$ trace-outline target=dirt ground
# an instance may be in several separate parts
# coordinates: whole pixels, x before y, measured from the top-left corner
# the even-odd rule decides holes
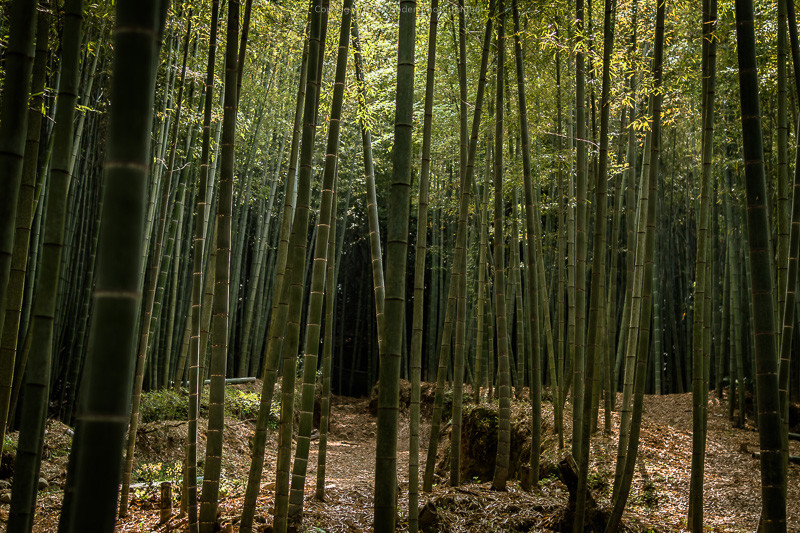
[[[511,531],[559,531],[569,496],[566,487],[558,478],[556,464],[565,453],[557,448],[550,403],[543,404],[543,428],[542,479],[536,491],[526,492],[515,478],[510,481],[506,492],[493,491],[477,474],[457,488],[445,484],[449,427],[445,420],[439,452],[439,468],[433,492],[420,495],[420,506],[430,503],[428,510],[436,509],[431,531],[476,532]],[[314,499],[318,440],[313,440],[307,477],[303,532],[371,532],[376,420],[368,399],[333,397],[328,447],[324,502]],[[623,522],[627,531],[668,532],[685,530],[691,462],[691,394],[646,397],[638,466]],[[758,435],[750,419],[744,429],[733,428],[727,417],[727,405],[711,398],[709,405],[704,501],[706,531],[723,532],[755,531],[760,511],[760,463],[751,453],[758,450]],[[236,531],[250,462],[249,440],[253,433],[252,422],[232,420],[226,429],[220,519],[221,531]],[[40,492],[34,532],[56,531],[68,455],[71,430],[58,422],[48,423],[42,475],[49,486]],[[163,469],[180,461],[186,424],[177,420],[147,423],[140,429],[136,460],[138,471]],[[618,413],[614,413],[612,437],[603,437],[603,415],[601,411],[599,431],[593,435],[590,486],[601,508],[609,508],[616,458]],[[117,532],[183,531],[186,520],[176,517],[166,524],[158,525],[158,488],[155,484],[134,489],[129,517],[118,522]],[[409,435],[408,412],[402,399],[398,446],[399,483],[398,530],[407,530]],[[277,432],[273,431],[268,442],[261,493],[257,504],[256,521],[261,531],[271,531]],[[800,466],[790,464],[788,522],[790,531],[800,532]],[[424,469],[431,415],[429,405],[423,404],[419,468]],[[9,511],[7,481],[0,479],[0,531],[4,530]],[[524,419],[531,406],[524,401],[515,402],[514,411]],[[522,440],[530,435],[524,420],[514,430]],[[565,410],[565,435],[571,435],[569,402]],[[791,441],[791,454],[800,456],[800,442]],[[204,456],[205,437],[201,434],[198,457]],[[433,398],[429,385],[422,402]],[[516,451],[526,461],[526,451]],[[177,483],[174,507],[178,508]]]

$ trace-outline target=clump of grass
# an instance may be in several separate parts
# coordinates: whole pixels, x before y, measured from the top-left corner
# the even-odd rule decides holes
[[[150,391],[142,393],[140,404],[140,421],[143,423],[162,420],[184,420],[188,419],[188,396],[178,393],[171,389],[161,389],[163,390]]]
[[[260,402],[260,394],[255,392],[251,392],[234,388],[230,388],[226,391],[225,402],[225,408],[227,416],[243,420],[253,420],[257,418]]]
[[[646,479],[642,488],[641,493],[642,501],[645,506],[649,508],[654,508],[658,507],[659,501],[659,497],[657,489],[655,484],[650,478]]]
[[[6,434],[4,438],[2,449],[2,454],[7,452],[15,455],[17,450],[17,443],[18,445],[17,439],[13,438]]]

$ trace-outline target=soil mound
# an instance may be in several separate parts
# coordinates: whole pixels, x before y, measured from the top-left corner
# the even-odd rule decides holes
[[[461,479],[485,482],[492,480],[496,461],[498,433],[498,407],[491,405],[465,406],[463,419],[460,463]],[[525,409],[525,404],[518,404],[513,407],[511,430],[511,444],[509,470],[509,479],[528,480],[531,449],[531,417],[529,408]],[[437,474],[446,477],[450,467],[450,439],[451,427],[449,423],[441,437],[437,465]],[[555,469],[555,465],[540,463],[540,477],[548,477]],[[542,439],[542,451],[553,444],[550,438]],[[549,424],[543,419],[541,433],[544,438]]]

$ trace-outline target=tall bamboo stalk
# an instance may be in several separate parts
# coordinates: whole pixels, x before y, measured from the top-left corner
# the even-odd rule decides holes
[[[576,170],[575,185],[576,189],[574,259],[575,266],[574,303],[574,328],[572,365],[573,369],[573,420],[572,453],[577,462],[581,452],[583,420],[584,390],[580,385],[584,384],[585,362],[586,270],[587,242],[586,237],[587,154],[585,92],[585,73],[584,0],[576,0],[575,8],[577,27],[575,95],[576,137]]]
[[[545,289],[537,286],[538,260],[542,258],[538,227],[534,219],[540,215],[535,206],[534,190],[531,177],[530,144],[528,125],[524,70],[520,37],[520,20],[517,0],[513,0],[512,5],[514,28],[514,42],[518,97],[521,143],[522,149],[526,239],[535,241],[535,246],[530,242],[526,248],[525,267],[527,299],[531,309],[529,326],[531,334],[531,367],[530,374],[532,378],[530,385],[532,416],[532,438],[530,467],[531,485],[537,486],[539,478],[539,459],[541,447],[541,368],[538,350],[541,340],[539,334],[539,311],[541,307],[538,292]],[[558,381],[552,383],[553,401],[556,411],[560,411],[560,403],[558,399]],[[551,371],[555,372],[555,366],[551,364]],[[538,251],[538,258],[533,257]]]
[[[122,450],[127,422],[136,344],[136,322],[141,296],[139,285],[147,197],[146,192],[150,162],[150,138],[160,30],[163,24],[161,0],[151,0],[146,2],[122,0],[117,2],[114,36],[115,55],[111,96],[111,118],[107,143],[101,220],[97,252],[97,276],[83,390],[69,462],[68,481],[59,529],[64,532],[110,531],[114,528],[118,490],[122,469]]]
[[[374,521],[375,531],[394,531],[396,516],[397,468],[397,439],[400,363],[404,330],[406,265],[410,192],[414,80],[414,56],[416,25],[416,0],[401,0],[399,4],[399,32],[394,144],[392,158],[392,176],[389,194],[389,208],[387,221],[386,274],[386,286],[384,310],[384,351],[380,357],[375,480]]]
[[[287,177],[284,182],[284,204],[282,214],[277,257],[275,279],[273,286],[273,302],[264,357],[263,381],[253,443],[253,450],[239,531],[246,533],[252,531],[256,500],[260,489],[267,435],[267,429],[277,375],[279,359],[283,345],[289,303],[288,299],[289,289],[287,273],[290,234],[292,230],[294,214],[293,193],[296,182],[296,171],[308,69],[308,52],[310,39],[306,39],[300,66],[300,72]],[[309,18],[313,4],[317,5],[312,1],[309,5]]]
[[[617,470],[621,474],[615,480],[613,509],[606,528],[607,533],[617,532],[631,486],[638,448],[645,386],[652,306],[653,259],[654,251],[656,176],[659,164],[649,164],[646,175],[643,167],[639,198],[639,222],[637,231],[635,277],[632,294],[629,336],[627,340],[627,360],[635,359],[635,364],[626,365],[626,380],[634,381],[632,389],[633,403],[629,424],[629,437],[624,440],[620,436]],[[661,0],[657,3],[653,65],[653,87],[650,99],[651,128],[649,144],[649,157],[651,162],[657,162],[660,150],[660,136],[661,122],[664,36],[665,2]],[[639,324],[634,328],[635,319]]]
[[[504,93],[505,45],[505,9],[504,0],[499,0],[497,22],[497,59],[495,152],[494,167],[494,261],[495,317],[497,326],[499,410],[498,417],[498,439],[497,454],[492,484],[495,490],[505,490],[509,472],[510,450],[510,407],[511,401],[509,355],[505,286],[504,202],[503,191],[504,109],[503,103]]]
[[[205,533],[213,532],[216,523],[223,445],[224,418],[225,372],[229,348],[229,316],[229,291],[231,272],[232,227],[233,209],[233,186],[238,99],[236,83],[238,71],[241,67],[237,53],[237,45],[239,34],[239,0],[229,0],[226,43],[224,100],[222,132],[220,147],[221,164],[216,219],[216,237],[215,278],[212,317],[212,350],[209,368],[210,372],[209,407],[204,473],[199,516],[199,530]],[[187,455],[187,464],[189,511],[189,527],[193,529],[196,510],[196,494],[193,494],[192,487],[196,481],[195,466],[191,457]],[[191,372],[189,382],[196,378],[195,385],[189,392],[193,395],[198,391],[201,383],[197,372]],[[195,404],[190,399],[190,406]]]
[[[82,0],[70,0],[65,4],[62,40],[62,62],[55,116],[53,148],[43,244],[39,269],[39,280],[33,302],[33,312],[30,329],[31,343],[29,361],[25,378],[20,431],[8,528],[9,532],[30,531],[33,523],[44,433],[48,410],[51,373],[54,345],[54,326],[68,206],[67,202],[71,178],[69,161],[73,139],[73,122],[77,97],[79,76],[79,63],[83,9]],[[27,113],[27,107],[23,106],[23,112]]]
[[[713,281],[707,275],[707,264],[711,261],[710,238],[710,221],[712,180],[714,100],[716,65],[716,0],[705,0],[703,4],[703,53],[702,64],[703,80],[702,111],[703,127],[702,150],[702,192],[699,200],[697,248],[696,257],[695,308],[693,330],[693,366],[692,375],[693,393],[693,446],[690,488],[689,523],[695,533],[703,531],[703,487],[706,437],[705,430],[705,422],[707,415],[708,381],[705,369],[705,358],[708,354],[705,344],[704,331],[707,327],[704,314],[709,303],[704,299]]]
[[[307,79],[303,115],[302,139],[297,180],[297,193],[294,220],[288,245],[287,268],[288,274],[283,282],[288,304],[284,327],[286,332],[283,350],[283,374],[281,382],[281,409],[279,425],[279,450],[276,468],[275,528],[278,533],[284,533],[288,526],[287,520],[288,514],[291,454],[293,431],[294,397],[298,346],[300,342],[300,321],[302,313],[304,290],[305,259],[307,246],[310,203],[311,180],[322,68],[325,42],[323,38],[327,22],[328,2],[316,0],[310,12],[311,16]]]
[[[27,131],[28,109],[27,103],[30,95],[31,77],[34,59],[34,43],[37,15],[37,4],[29,0],[15,0],[10,5],[9,17],[10,31],[4,69],[5,73],[0,110],[0,122],[3,126],[0,130],[0,175],[4,176],[0,183],[0,324],[4,324],[5,304],[12,259],[17,213],[18,198],[22,177],[23,159],[26,137],[20,133]]]
[[[352,17],[352,0],[346,0],[343,4],[331,110],[328,122],[328,135],[322,184],[320,209],[317,224],[308,311],[306,322],[306,339],[303,362],[303,377],[299,426],[291,482],[291,488],[288,511],[291,522],[301,522],[304,490],[313,417],[323,304],[327,262],[328,246],[331,224],[336,215],[334,190],[339,148],[341,120]]]
[[[20,329],[31,229],[34,213],[39,150],[48,50],[48,39],[51,18],[49,2],[43,4],[43,10],[38,13],[37,21],[36,48],[31,85],[31,98],[27,121],[27,132],[15,226],[14,239],[3,322],[0,322],[0,423],[0,442],[4,442],[11,396],[11,389]],[[6,76],[13,76],[13,71],[6,70]],[[0,120],[5,120],[4,116],[0,115]]]
[[[752,282],[753,336],[754,334],[759,442],[761,450],[762,511],[761,528],[766,533],[786,531],[786,478],[781,451],[781,408],[779,391],[776,328],[774,321],[773,260],[766,200],[766,182],[764,167],[754,27],[754,9],[752,0],[736,0],[735,5],[743,145],[747,207],[747,223]]]
[[[438,22],[438,0],[432,0],[429,24],[428,47],[424,104],[423,131],[417,218],[417,230],[414,247],[415,257],[411,351],[411,388],[410,411],[409,472],[409,532],[414,533],[418,532],[419,498],[419,436],[420,414],[420,389],[422,358],[422,344],[423,334],[425,273],[427,246],[429,191],[429,182],[431,158],[431,144]]]
[[[606,292],[604,287],[606,274],[606,228],[610,95],[611,76],[610,65],[614,42],[614,29],[616,10],[616,0],[604,0],[604,30],[599,159],[595,179],[595,213],[593,247],[593,260],[591,284],[591,298],[588,325],[588,340],[586,354],[586,373],[582,427],[580,434],[582,439],[578,463],[579,468],[577,493],[573,531],[582,532],[584,528],[585,511],[590,453],[590,435],[595,418],[592,407],[597,382],[605,344],[603,337]]]

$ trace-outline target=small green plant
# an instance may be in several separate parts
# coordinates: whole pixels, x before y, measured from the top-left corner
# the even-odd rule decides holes
[[[232,497],[239,497],[244,495],[244,484],[243,480],[237,478],[233,478],[227,475],[225,469],[223,469],[220,478],[219,498],[221,499],[229,496]]]
[[[167,462],[145,463],[137,467],[132,474],[133,479],[138,482],[147,483],[154,483],[164,481],[173,481],[179,479],[182,474],[182,464],[179,462]]]
[[[163,390],[151,391],[142,393],[140,405],[140,422],[145,423],[160,420],[186,420],[188,417],[188,397],[178,393],[170,389],[161,389]]]
[[[647,507],[654,508],[658,506],[659,500],[659,496],[654,482],[649,479],[645,481],[645,482],[642,488],[641,495],[643,504]]]
[[[608,480],[613,477],[609,472],[601,470],[595,470],[597,471],[590,472],[588,476],[588,480],[587,484],[590,489],[596,491],[604,491],[609,488],[609,484]]]
[[[9,452],[16,455],[17,445],[17,440],[8,435],[5,435],[3,443],[2,452]]]
[[[225,403],[226,413],[228,416],[242,420],[251,420],[257,418],[260,402],[260,394],[234,388],[230,388],[226,393]]]

